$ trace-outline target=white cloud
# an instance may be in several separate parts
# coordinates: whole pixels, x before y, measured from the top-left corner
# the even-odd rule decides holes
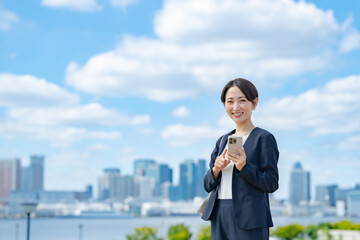
[[[255,116],[255,121],[258,125],[273,129],[293,130],[310,129],[314,135],[321,135],[341,133],[352,133],[360,131],[360,106],[359,104],[360,100],[360,75],[355,75],[344,78],[332,80],[322,87],[309,90],[301,94],[294,96],[289,96],[279,99],[273,99],[263,104],[260,103]]]
[[[262,1],[236,0],[200,0],[196,1],[188,0],[181,1],[173,0],[165,0],[163,9],[160,10],[155,19],[155,31],[160,38],[172,41],[181,42],[202,42],[232,40],[245,42],[249,43],[254,42],[260,46],[266,46],[267,50],[271,50],[269,46],[275,47],[276,49],[283,48],[284,52],[290,50],[290,52],[308,50],[313,51],[313,45],[320,46],[327,43],[333,39],[333,34],[337,32],[339,27],[331,11],[324,11],[318,8],[313,4],[302,1],[296,2],[289,0]]]
[[[360,49],[360,34],[357,30],[353,29],[350,33],[345,36],[341,43],[340,48],[340,52],[344,52],[344,53]]]
[[[47,82],[46,80],[37,78],[33,76],[27,75],[22,75],[6,74],[2,73],[4,74],[0,74],[0,106],[15,107],[22,106],[45,106],[66,105],[75,104],[79,102],[78,96],[72,94],[56,85],[52,83]]]
[[[95,131],[90,129],[96,129],[105,126],[138,125],[147,124],[150,120],[150,116],[146,115],[131,116],[123,114],[115,110],[107,109],[98,104],[88,104],[83,106],[65,107],[39,108],[16,108],[5,110],[4,120],[0,122],[0,135],[8,137],[26,137],[30,139],[35,139],[48,141],[54,146],[69,146],[78,141],[85,139],[118,140],[122,138],[122,134],[117,131]]]
[[[8,10],[2,9],[0,5],[0,30],[3,31],[9,30],[12,26],[14,24],[19,21],[19,17],[14,13]]]
[[[190,115],[190,110],[185,106],[181,106],[179,107],[173,111],[173,116],[180,118],[184,118]]]
[[[184,1],[167,0],[155,19],[154,28],[158,38],[154,39],[126,36],[114,50],[93,56],[82,67],[73,61],[67,66],[66,79],[67,83],[82,91],[100,95],[121,96],[135,96],[157,101],[167,101],[195,97],[200,94],[217,91],[229,80],[241,75],[255,80],[257,85],[263,84],[270,79],[280,81],[288,77],[324,69],[331,63],[338,45],[338,39],[344,30],[336,21],[331,11],[324,11],[315,7],[315,5],[302,1],[298,2],[287,0],[270,1],[266,0],[250,1],[229,0],[225,1],[214,0]]]
[[[119,6],[124,8],[130,5],[136,4],[139,1],[137,0],[111,0],[111,4],[115,6]]]
[[[58,126],[58,125],[90,127],[103,125],[108,126],[131,125],[140,125],[149,123],[150,119],[150,115],[142,115],[132,116],[120,113],[116,110],[106,109],[102,105],[95,103],[77,106],[44,108],[16,108],[8,110],[6,113],[7,118],[12,120],[17,121],[31,125],[46,126]]]
[[[26,75],[20,76],[9,74],[0,74],[0,104],[6,107],[0,120],[0,135],[10,138],[21,137],[47,141],[56,146],[69,146],[75,142],[85,139],[114,140],[121,139],[122,135],[120,132],[110,130],[104,131],[98,129],[124,125],[133,126],[146,124],[150,122],[150,115],[131,115],[122,113],[115,109],[108,109],[97,103],[79,105],[79,97],[66,91],[58,86],[43,79],[39,79],[35,77]]]
[[[197,143],[203,139],[208,139],[212,137],[216,138],[223,134],[222,130],[214,129],[208,126],[194,126],[188,125],[176,124],[174,125],[169,125],[164,128],[161,134],[162,138],[164,138],[169,144],[177,146],[182,146],[189,145]]]
[[[324,68],[333,56],[327,55],[322,57],[314,56],[308,56],[296,58],[281,58],[273,57],[260,59],[249,55],[253,54],[245,44],[233,43],[211,44],[184,46],[147,39],[126,38],[116,50],[94,56],[82,67],[73,62],[68,65],[66,77],[67,83],[83,91],[101,95],[120,96],[135,96],[157,101],[168,101],[194,97],[205,92],[211,92],[216,91],[223,86],[225,82],[238,76],[240,72],[245,76],[251,76],[256,79],[262,79],[268,76],[279,78],[295,75]]]
[[[49,7],[56,8],[68,8],[73,10],[89,12],[94,11],[100,10],[102,8],[97,4],[96,0],[42,0],[42,5]]]
[[[68,147],[77,142],[85,139],[108,140],[117,140],[121,139],[122,135],[120,132],[116,131],[109,132],[107,131],[91,131],[85,128],[78,127],[64,126],[47,126],[31,125],[20,122],[6,121],[2,121],[0,124],[0,135],[9,138],[14,138],[19,137],[32,140],[38,140],[48,142],[53,146],[58,147]]]

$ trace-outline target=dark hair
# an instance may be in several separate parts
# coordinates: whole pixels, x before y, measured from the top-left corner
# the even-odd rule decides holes
[[[249,80],[242,78],[237,78],[233,80],[232,80],[227,83],[223,89],[222,93],[220,98],[223,104],[225,104],[226,93],[231,87],[236,86],[243,92],[247,100],[253,102],[257,97],[258,99],[258,92],[256,88],[253,83],[252,84]]]

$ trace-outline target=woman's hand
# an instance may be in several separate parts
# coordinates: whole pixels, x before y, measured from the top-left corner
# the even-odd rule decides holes
[[[216,180],[221,170],[225,168],[230,162],[230,161],[226,159],[227,149],[225,149],[223,153],[219,156],[216,158],[213,169],[212,170],[213,175]]]
[[[228,159],[232,161],[237,169],[240,171],[242,170],[246,163],[246,156],[244,148],[240,149],[237,147],[235,147],[235,149],[240,155],[229,152],[227,152],[226,157]]]

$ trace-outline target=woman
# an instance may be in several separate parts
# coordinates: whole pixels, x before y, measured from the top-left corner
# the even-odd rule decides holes
[[[268,194],[277,190],[279,177],[277,165],[279,154],[276,141],[273,135],[267,131],[254,125],[251,118],[252,112],[257,107],[258,101],[258,93],[256,88],[249,80],[238,78],[227,83],[224,88],[221,95],[221,100],[229,117],[234,121],[237,128],[219,138],[211,155],[211,159],[209,164],[210,169],[205,176],[204,181],[204,186],[206,191],[211,193],[208,203],[205,208],[202,217],[205,220],[211,220],[211,233],[212,239],[221,240],[233,240],[237,239],[244,240],[258,240],[269,239],[269,227],[273,226],[270,210]],[[238,155],[227,151],[227,139],[229,135],[242,136],[244,144],[242,149],[237,148]]]

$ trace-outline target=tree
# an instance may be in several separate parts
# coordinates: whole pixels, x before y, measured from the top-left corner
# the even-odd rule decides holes
[[[177,224],[179,225],[173,225],[169,227],[168,234],[168,239],[171,240],[188,240],[190,239],[192,234],[189,231],[189,227],[182,224]]]
[[[333,229],[348,230],[354,230],[356,229],[356,225],[352,222],[347,220],[345,220],[338,222],[334,223],[332,227]]]
[[[135,229],[135,233],[131,235],[127,235],[127,240],[162,240],[162,239],[156,236],[157,232],[157,229],[144,226],[143,227]]]
[[[202,227],[199,231],[197,238],[197,240],[211,240],[211,226],[205,226],[207,227]]]
[[[310,224],[311,225],[308,225],[305,229],[304,233],[308,236],[309,236],[310,239],[315,240],[318,238],[318,234],[319,226],[314,225]]]
[[[295,224],[290,224],[290,225],[279,227],[275,230],[273,231],[273,235],[279,238],[286,240],[291,240],[297,237],[301,237],[303,234],[305,227],[301,225]]]

